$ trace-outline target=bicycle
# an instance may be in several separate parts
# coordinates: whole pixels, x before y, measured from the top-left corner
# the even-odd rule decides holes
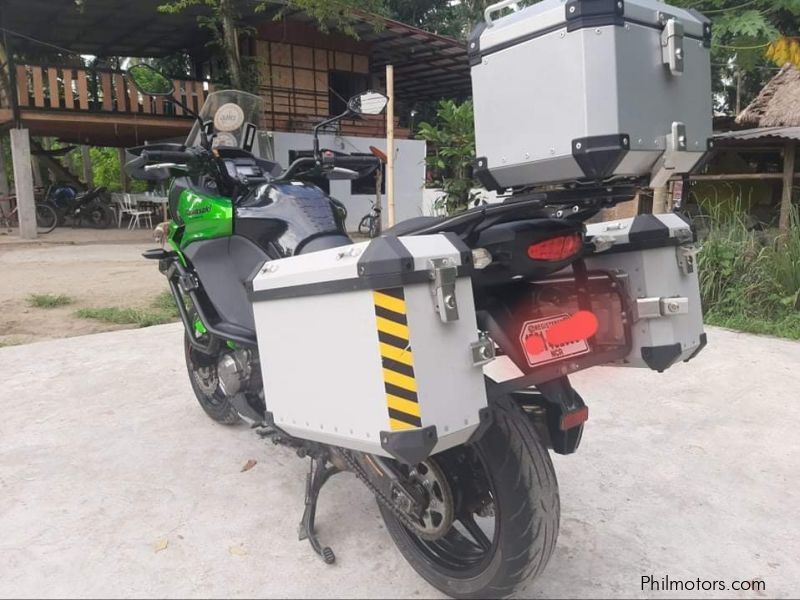
[[[58,216],[55,210],[47,204],[41,203],[36,203],[36,209],[37,232],[40,234],[46,234],[52,231],[58,225]],[[15,202],[14,208],[7,212],[0,202],[0,224],[8,230],[19,227],[18,205],[14,196],[3,197],[2,200]]]
[[[376,172],[376,200],[371,201],[371,211],[361,219],[358,228],[358,233],[374,238],[380,236],[382,227],[380,202],[383,176],[383,171],[380,167]],[[374,146],[369,146],[370,152],[380,160],[384,165],[387,161],[386,153]]]
[[[371,209],[369,213],[362,218],[358,226],[358,232],[362,235],[367,236],[371,238],[375,238],[379,236],[381,232],[381,208],[377,205],[375,201],[371,201]]]

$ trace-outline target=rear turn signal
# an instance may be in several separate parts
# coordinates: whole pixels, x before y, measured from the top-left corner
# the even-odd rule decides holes
[[[582,239],[580,235],[576,233],[552,238],[532,244],[528,248],[528,257],[532,260],[555,262],[565,260],[577,254],[582,249]]]

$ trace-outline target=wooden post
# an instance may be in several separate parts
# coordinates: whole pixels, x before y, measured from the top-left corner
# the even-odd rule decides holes
[[[29,133],[28,129],[19,129],[15,128],[10,130],[10,135],[16,195],[18,210],[20,237],[24,239],[37,239],[37,231],[34,190],[33,183]]]
[[[387,115],[387,153],[386,174],[387,222],[389,227],[395,226],[396,221],[395,196],[395,180],[394,163],[395,155],[394,132],[394,74],[393,65],[386,65],[386,89],[388,98]]]
[[[123,193],[127,193],[129,190],[129,180],[127,174],[125,170],[126,156],[124,148],[118,148],[118,153],[120,168],[120,181],[122,188]]]
[[[792,195],[794,178],[796,155],[796,144],[793,140],[786,143],[784,150],[783,190],[780,211],[779,228],[781,232],[788,232],[790,225],[790,219],[792,203]]]
[[[89,146],[85,145],[80,146],[84,181],[88,189],[94,189],[93,168]]]

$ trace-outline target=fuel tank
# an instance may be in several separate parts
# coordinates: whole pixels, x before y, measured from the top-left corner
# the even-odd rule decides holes
[[[234,210],[234,233],[249,239],[262,248],[272,257],[278,258],[346,245],[352,243],[344,227],[344,217],[336,203],[319,188],[311,184],[299,182],[275,182],[258,186],[237,200]]]

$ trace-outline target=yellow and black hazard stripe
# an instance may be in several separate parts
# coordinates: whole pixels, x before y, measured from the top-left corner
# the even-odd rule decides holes
[[[373,291],[380,354],[382,359],[383,373],[390,429],[394,431],[421,427],[421,414],[418,400],[413,361],[413,354],[410,343],[404,291],[402,287]]]

